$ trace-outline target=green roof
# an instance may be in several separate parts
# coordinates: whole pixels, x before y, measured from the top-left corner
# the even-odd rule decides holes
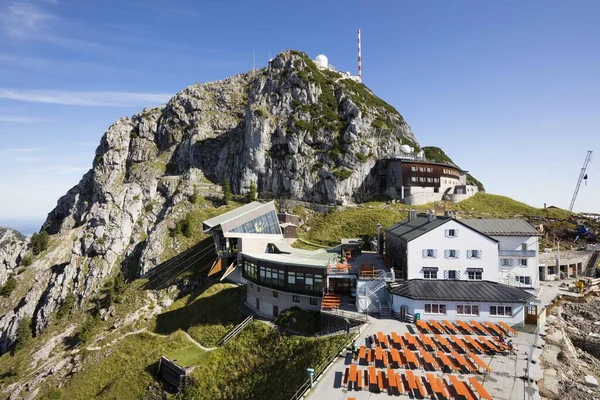
[[[326,262],[327,264],[331,263],[335,263],[339,261],[341,253],[341,246],[339,245],[335,247],[327,249],[311,250],[300,249],[291,247],[288,241],[284,240],[280,240],[272,243],[280,252],[297,259],[310,260],[320,260]]]
[[[444,224],[453,218],[449,217],[436,216],[436,218],[430,221],[426,214],[418,214],[416,218],[411,221],[408,220],[408,218],[397,224],[387,229],[386,232],[397,237],[410,241]]]
[[[287,254],[263,253],[254,253],[250,252],[248,253],[244,252],[242,256],[257,260],[258,260],[280,264],[301,266],[314,267],[326,268],[330,263],[329,261],[321,259],[314,259],[303,257],[299,257],[295,255]]]
[[[492,238],[487,234],[479,230],[464,223],[464,220],[457,220],[451,217],[437,216],[434,219],[430,220],[427,214],[419,214],[410,222],[408,218],[397,224],[385,230],[385,232],[408,241],[413,240],[428,232],[433,230],[451,220],[452,220],[460,224],[481,234],[494,242],[498,242],[496,239]]]
[[[523,219],[462,219],[461,222],[487,235],[496,236],[541,236],[540,232],[536,230],[533,226]]]

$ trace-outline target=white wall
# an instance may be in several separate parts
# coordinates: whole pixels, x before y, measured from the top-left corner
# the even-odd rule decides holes
[[[496,239],[500,241],[500,250],[515,250],[520,251],[524,242],[527,246],[527,250],[535,250],[535,257],[530,257],[499,256],[499,272],[502,277],[511,276],[529,276],[531,279],[531,287],[535,288],[539,287],[539,237],[535,236],[492,236]],[[500,259],[506,259],[512,259],[513,267],[504,267],[500,266]],[[527,258],[527,266],[525,267],[518,265],[518,260],[522,258]]]
[[[422,320],[444,320],[454,321],[459,320],[468,321],[472,320],[481,322],[485,321],[496,322],[502,321],[512,326],[524,326],[525,308],[523,304],[513,303],[489,303],[467,302],[439,302],[418,300],[414,300],[392,294],[392,311],[399,313],[401,306],[407,306],[409,314],[413,315],[418,312]],[[479,316],[465,315],[456,315],[456,304],[473,305],[479,305]],[[512,316],[493,316],[489,315],[489,307],[493,305],[508,306],[512,306]],[[446,314],[424,314],[425,303],[446,304]]]
[[[309,296],[298,294],[285,292],[262,286],[256,284],[248,281],[247,284],[247,299],[246,299],[248,306],[258,313],[267,317],[273,317],[273,305],[279,306],[279,314],[286,309],[296,306],[302,309],[316,311],[320,311],[321,297]],[[316,305],[310,305],[310,297],[316,298],[317,302]],[[293,302],[293,296],[298,296],[299,302],[297,303]],[[259,299],[259,310],[256,309],[256,299]],[[279,294],[277,298],[273,297],[273,291],[275,291]]]
[[[468,227],[458,223],[453,219],[437,228],[424,234],[408,243],[408,279],[415,279],[424,278],[422,267],[438,267],[438,279],[444,279],[444,270],[459,270],[461,280],[467,280],[466,268],[483,268],[482,280],[498,281],[498,244],[493,240]],[[482,259],[467,259],[467,250],[482,250]],[[423,249],[437,249],[437,258],[423,258]],[[459,257],[455,259],[445,259],[445,250],[459,250]],[[446,237],[447,229],[455,229],[459,232],[457,238]]]

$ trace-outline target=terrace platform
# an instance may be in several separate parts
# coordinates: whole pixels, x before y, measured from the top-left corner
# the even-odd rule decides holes
[[[507,400],[540,399],[537,385],[521,379],[527,366],[527,355],[531,351],[534,335],[520,330],[517,336],[511,338],[516,354],[506,355],[491,355],[483,354],[479,355],[482,361],[493,370],[489,374],[467,373],[454,374],[459,381],[469,382],[469,378],[474,378],[481,383],[493,399]],[[343,380],[345,370],[352,364],[351,351],[346,354],[342,354],[316,382],[314,388],[306,398],[313,400],[323,399],[336,400],[346,400],[351,397],[358,399],[375,399],[394,398],[405,399],[414,398],[407,395],[391,395],[385,390],[380,393],[370,391],[365,387],[360,390],[348,389]],[[407,333],[419,335],[416,325],[402,322],[392,318],[379,318],[369,317],[370,324],[364,325],[360,332],[357,342],[358,346],[369,346],[371,341],[367,338],[376,336],[378,331],[388,334],[395,331],[400,335]],[[428,374],[432,374],[435,378],[448,378],[448,374],[440,371],[433,371],[421,369],[411,369],[411,373],[416,377],[424,377]],[[541,371],[532,371],[529,376],[541,375]],[[397,369],[394,371],[404,373],[409,370]],[[366,366],[358,365],[359,370],[365,370]],[[453,335],[462,338],[469,335]],[[388,371],[378,367],[378,371]],[[448,338],[449,334],[439,335]],[[539,368],[539,363],[532,366]]]

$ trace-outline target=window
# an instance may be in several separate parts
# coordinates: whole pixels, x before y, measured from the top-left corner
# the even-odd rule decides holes
[[[465,315],[478,316],[479,314],[479,306],[477,305],[457,305],[456,311],[457,315]]]
[[[521,250],[526,251],[528,246],[527,247],[527,243],[522,243],[521,248]]]
[[[513,260],[511,259],[502,258],[504,259],[500,259],[500,266],[503,267],[512,267],[513,263]]]
[[[517,265],[521,267],[527,267],[528,264],[528,260],[526,259],[518,259],[518,263]]]
[[[248,260],[244,260],[244,270],[246,277],[248,277],[252,279],[257,279],[257,265],[252,262]]]
[[[424,309],[425,314],[446,314],[446,305],[444,304],[434,304],[426,303]]]
[[[272,293],[274,298],[278,298],[278,292],[277,291],[273,291]]]
[[[310,300],[310,305],[313,306],[317,306],[318,302],[317,298],[315,298],[311,297]]]
[[[510,306],[490,306],[489,313],[492,316],[512,316],[512,307]]]
[[[423,177],[421,177],[419,178],[420,182],[425,182],[425,178]]]
[[[482,280],[482,271],[476,270],[467,270],[467,276],[469,280]]]
[[[455,270],[448,270],[447,273],[447,279],[457,280],[457,271]]]
[[[518,276],[519,283],[522,284],[527,285],[531,285],[531,278],[528,276]]]
[[[299,296],[295,295],[293,295],[292,298],[293,303],[300,303],[300,299]]]
[[[434,181],[437,183],[439,183],[440,179],[439,181],[439,178],[434,178]]]
[[[428,167],[427,170],[427,172],[433,172],[433,169],[430,167]]]
[[[413,176],[412,178],[411,176],[411,181],[413,182],[417,182],[418,180],[418,178]]]
[[[433,179],[428,177],[427,180],[428,183],[432,183],[433,181]]]
[[[454,249],[450,250],[445,250],[445,258],[451,258],[455,259],[459,258],[459,250],[455,250]]]
[[[411,169],[411,171],[416,172],[417,171],[417,167],[416,166],[412,166]]]
[[[294,286],[296,281],[296,276],[295,272],[288,272],[288,284]]]
[[[424,249],[422,252],[423,259],[424,258],[436,258],[437,256],[437,250],[433,249]]]
[[[446,237],[457,237],[458,235],[458,230],[456,229],[449,229],[447,230],[446,231]]]
[[[277,215],[274,210],[269,212],[243,224],[230,230],[231,232],[246,233],[269,234],[281,234],[281,231]]]
[[[425,172],[425,168],[424,167],[420,167],[419,170],[421,172]]]
[[[482,251],[480,250],[468,250],[467,253],[467,258],[472,259],[481,259],[482,257]]]
[[[424,279],[437,279],[437,271],[435,270],[424,270],[423,273]]]

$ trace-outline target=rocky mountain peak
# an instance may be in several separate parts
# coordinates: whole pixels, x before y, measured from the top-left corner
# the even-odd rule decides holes
[[[235,193],[246,193],[254,181],[262,198],[285,198],[324,203],[343,201],[349,202],[365,200],[378,192],[378,179],[374,167],[379,156],[402,153],[402,143],[418,148],[417,140],[401,115],[391,106],[376,96],[363,84],[340,72],[320,68],[305,54],[294,50],[279,53],[264,69],[230,77],[221,81],[192,85],[179,92],[163,106],[145,109],[132,117],[121,118],[111,125],[101,139],[91,168],[77,185],[60,198],[41,229],[51,234],[52,249],[35,258],[28,269],[35,277],[26,296],[0,318],[0,347],[4,352],[14,340],[19,321],[26,315],[32,317],[35,331],[40,333],[69,293],[75,293],[79,304],[83,304],[98,293],[104,282],[122,269],[130,278],[143,275],[164,260],[168,251],[181,251],[167,246],[170,228],[196,206],[188,200],[195,193],[214,197],[226,177]],[[15,265],[16,252],[3,256]],[[27,252],[27,246],[20,246],[17,253]],[[26,273],[16,277],[24,282]]]

